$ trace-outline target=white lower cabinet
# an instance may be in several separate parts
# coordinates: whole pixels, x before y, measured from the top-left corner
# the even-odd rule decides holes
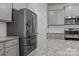
[[[0,56],[19,56],[19,40],[17,39],[13,39],[15,40],[11,40],[3,42],[0,43]]]
[[[0,43],[0,50],[4,49],[4,43]]]
[[[0,43],[0,56],[3,56],[4,54],[4,43]]]
[[[0,56],[4,56],[4,50],[1,50],[0,52]]]
[[[5,56],[18,56],[19,55],[18,50],[18,45],[16,45],[9,48],[6,48],[5,51]]]

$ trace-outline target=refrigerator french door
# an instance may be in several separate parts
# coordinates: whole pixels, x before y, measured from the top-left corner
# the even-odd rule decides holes
[[[24,8],[25,9],[17,10],[13,9],[12,20],[12,22],[8,23],[7,24],[7,35],[10,36],[19,36],[19,42],[20,44],[19,43],[20,52],[20,56],[26,56],[27,55],[34,50],[37,46],[37,33],[36,35],[37,31],[37,18],[36,14],[28,9]]]

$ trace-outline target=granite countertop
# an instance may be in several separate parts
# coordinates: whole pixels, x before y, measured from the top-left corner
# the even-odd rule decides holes
[[[4,37],[0,37],[0,42],[3,42],[15,39],[18,39],[20,37],[16,36],[2,36]]]

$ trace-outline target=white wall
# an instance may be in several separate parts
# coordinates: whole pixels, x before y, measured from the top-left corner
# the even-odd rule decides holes
[[[47,51],[45,51],[47,48],[46,49],[47,45],[47,38],[46,40],[47,34],[46,36],[47,30],[47,4],[41,3],[30,3],[29,5],[28,3],[28,8],[37,14],[37,28],[38,34],[37,41],[37,45],[38,51],[36,52],[41,51],[39,52],[43,54]]]

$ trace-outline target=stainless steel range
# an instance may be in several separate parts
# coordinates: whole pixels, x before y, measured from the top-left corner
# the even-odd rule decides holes
[[[65,39],[68,40],[79,40],[79,17],[77,16],[69,16],[65,17],[65,32],[64,30],[65,34]]]

